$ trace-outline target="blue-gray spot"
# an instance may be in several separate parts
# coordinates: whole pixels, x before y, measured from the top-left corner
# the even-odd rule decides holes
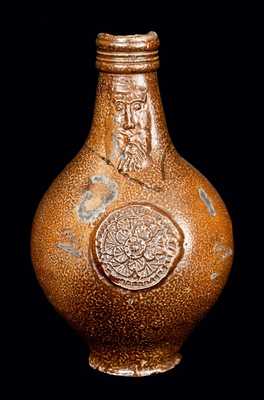
[[[59,243],[58,242],[57,247],[72,255],[76,257],[81,257],[81,253],[70,243]]]
[[[215,252],[223,259],[227,259],[225,258],[232,256],[233,252],[231,248],[224,245],[220,243],[217,243],[214,248]]]
[[[87,223],[91,223],[95,221],[106,209],[109,204],[117,198],[118,190],[117,184],[104,175],[100,176],[94,176],[90,178],[91,184],[100,184],[104,186],[106,190],[106,193],[100,195],[100,191],[88,190],[84,193],[78,206],[77,207],[77,211],[78,215],[82,222]],[[92,203],[95,196],[98,196],[99,192],[99,204],[94,208]]]
[[[206,192],[201,188],[198,189],[198,190],[200,198],[207,208],[209,213],[211,216],[215,216],[216,214],[216,212],[213,205],[211,200],[208,196]]]
[[[219,274],[217,272],[213,272],[212,274],[211,272],[211,279],[212,281],[216,279],[217,278]]]

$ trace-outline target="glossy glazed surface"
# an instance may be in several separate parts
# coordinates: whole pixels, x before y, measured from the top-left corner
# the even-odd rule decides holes
[[[160,42],[154,32],[145,35],[119,36],[100,34],[97,40],[97,66],[100,71],[92,126],[86,142],[80,152],[55,180],[42,199],[33,222],[32,239],[32,258],[37,277],[49,300],[60,314],[84,337],[90,348],[90,365],[104,372],[127,376],[140,376],[166,371],[180,362],[179,349],[195,325],[216,301],[226,281],[231,267],[233,251],[232,227],[228,213],[218,193],[206,179],[177,153],[169,137],[159,92],[156,70],[159,66],[157,51]]]

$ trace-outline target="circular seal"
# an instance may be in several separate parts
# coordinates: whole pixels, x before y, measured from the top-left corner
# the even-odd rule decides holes
[[[160,282],[169,272],[176,263],[181,258],[183,250],[183,233],[177,224],[161,210],[151,205],[141,204],[131,204],[115,210],[106,217],[99,226],[96,233],[94,245],[99,267],[111,282],[125,289],[136,290],[149,288]]]

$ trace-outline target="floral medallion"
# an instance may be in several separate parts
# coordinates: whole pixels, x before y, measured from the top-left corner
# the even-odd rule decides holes
[[[127,289],[136,290],[149,288],[159,283],[177,263],[181,257],[183,252],[183,234],[178,225],[174,222],[162,211],[152,205],[140,204],[133,204],[113,211],[106,217],[100,225],[96,233],[95,242],[95,251],[99,264],[100,268],[112,283]]]

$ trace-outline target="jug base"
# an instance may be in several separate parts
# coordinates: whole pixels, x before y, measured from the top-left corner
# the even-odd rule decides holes
[[[176,350],[180,349],[170,345],[161,345],[163,346],[145,348],[147,347],[133,348],[109,348],[109,346],[103,346],[100,348],[91,348],[89,359],[89,365],[93,368],[101,372],[112,375],[128,377],[142,377],[154,374],[162,373],[174,368],[174,367],[180,363],[182,357],[180,353]]]

